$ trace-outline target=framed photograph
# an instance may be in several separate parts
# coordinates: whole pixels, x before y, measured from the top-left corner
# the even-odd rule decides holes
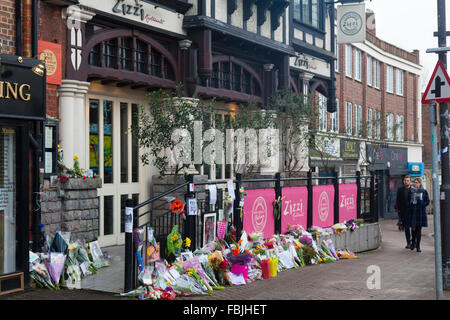
[[[216,237],[216,213],[208,213],[210,214],[205,214],[203,217],[203,246],[207,244],[208,242],[213,241]]]

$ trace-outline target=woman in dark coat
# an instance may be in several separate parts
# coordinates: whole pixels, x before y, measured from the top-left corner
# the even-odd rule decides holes
[[[408,196],[408,201],[410,208],[409,215],[410,213],[410,223],[412,231],[412,241],[410,249],[412,250],[416,247],[417,252],[421,252],[420,246],[421,236],[421,231],[422,227],[428,227],[426,209],[430,202],[428,193],[423,187],[421,178],[414,178],[414,186],[410,190]]]

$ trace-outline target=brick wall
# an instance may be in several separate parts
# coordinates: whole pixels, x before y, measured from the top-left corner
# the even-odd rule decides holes
[[[40,40],[61,44],[61,56],[63,75],[65,69],[66,47],[66,25],[62,17],[61,7],[56,6],[45,2],[39,1],[39,40]],[[58,118],[59,114],[58,109],[58,103],[57,94],[58,86],[53,84],[47,84],[47,114],[52,117]]]
[[[354,65],[355,51],[352,47],[352,77],[346,76],[346,46],[341,44],[339,50],[339,70],[336,74],[336,96],[339,100],[339,133],[345,133],[346,117],[345,110],[346,102],[351,102],[353,107],[352,114],[352,126],[354,134],[356,119],[355,104],[362,106],[362,119],[363,123],[367,121],[367,108],[381,111],[381,137],[384,136],[383,128],[385,128],[385,118],[387,113],[394,113],[394,122],[396,125],[396,115],[404,115],[404,141],[411,141],[418,142],[417,129],[418,131],[417,116],[417,86],[418,76],[405,71],[403,71],[403,95],[397,95],[395,90],[397,86],[396,79],[396,65],[393,66],[394,78],[394,88],[393,93],[386,92],[386,76],[387,64],[380,62],[380,84],[379,88],[374,88],[374,80],[372,85],[367,85],[367,54],[362,51],[361,72],[361,81],[355,79],[355,70]],[[393,46],[388,46],[385,42],[382,48],[386,48],[391,53],[401,53],[400,57],[410,60],[415,60],[417,52],[410,54]],[[396,130],[394,130],[394,139],[396,139]],[[374,75],[373,67],[372,71]]]
[[[11,54],[15,54],[15,49],[16,51],[15,44],[16,43],[15,36],[15,2],[14,0],[0,0],[0,37],[2,45],[2,53]]]

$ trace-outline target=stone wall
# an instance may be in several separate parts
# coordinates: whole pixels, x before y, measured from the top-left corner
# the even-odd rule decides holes
[[[44,225],[45,233],[53,237],[57,231],[71,232],[71,241],[84,240],[88,241],[97,240],[99,233],[99,200],[97,194],[97,188],[101,187],[102,183],[101,179],[71,179],[64,182],[59,182],[54,186],[50,186],[49,180],[45,180],[43,193],[45,194],[41,199],[41,223]]]

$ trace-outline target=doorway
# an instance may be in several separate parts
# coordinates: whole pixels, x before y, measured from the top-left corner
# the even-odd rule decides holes
[[[130,128],[138,123],[138,112],[141,102],[122,98],[90,95],[87,100],[88,113],[89,167],[96,175],[101,177],[103,183],[102,188],[98,189],[100,215],[99,216],[99,242],[101,246],[119,245],[124,244],[124,215],[125,202],[127,198],[132,198],[137,205],[141,199],[142,181],[141,174],[138,143],[137,139],[131,134]]]

